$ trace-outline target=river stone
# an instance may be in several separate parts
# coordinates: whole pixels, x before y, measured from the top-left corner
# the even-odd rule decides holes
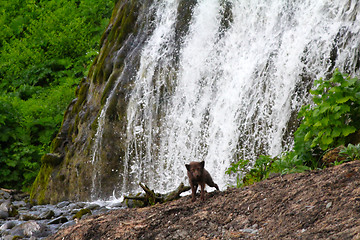
[[[115,202],[110,204],[109,207],[114,208],[122,208],[126,207],[126,204],[124,202],[120,201],[119,202]]]
[[[59,228],[60,229],[66,228],[72,226],[76,224],[77,223],[73,220],[71,220],[61,225]]]
[[[86,208],[91,210],[95,210],[100,208],[100,205],[99,205],[95,203],[93,203],[89,204]]]
[[[5,231],[3,230],[11,229],[16,226],[16,223],[12,221],[8,221],[10,222],[6,222],[0,227],[0,231]]]
[[[11,196],[8,192],[1,190],[0,191],[0,199],[9,199]]]
[[[14,240],[14,237],[16,236],[9,235],[5,235],[7,236],[4,236],[0,239],[3,240]],[[16,239],[17,238],[15,238],[15,239]]]
[[[0,219],[7,219],[9,217],[9,213],[6,211],[0,210]]]
[[[35,220],[39,220],[39,216],[35,215],[37,214],[26,213],[21,215],[20,215],[19,219],[24,221]]]
[[[11,202],[10,201],[7,201],[2,203],[1,202],[0,209],[2,211],[10,212],[12,208],[11,206]]]
[[[73,219],[78,219],[80,220],[83,216],[90,215],[92,214],[91,210],[87,208],[86,208],[79,210],[73,217]]]
[[[13,201],[12,204],[13,206],[18,208],[23,207],[28,207],[28,205],[24,202],[26,201],[21,201],[23,200],[19,201]]]
[[[100,209],[95,211],[94,214],[99,215],[97,214],[101,214],[106,213],[110,210],[105,207],[104,207],[100,208]]]
[[[82,202],[78,202],[80,203],[71,203],[66,207],[70,210],[79,209],[83,208],[86,204]]]
[[[54,219],[48,223],[49,225],[52,224],[56,224],[68,222],[68,219],[66,217],[62,216],[59,217]]]
[[[49,210],[45,212],[44,212],[39,215],[39,219],[50,219],[55,216],[55,215],[54,211],[50,210]]]
[[[58,208],[62,208],[67,206],[71,203],[68,201],[64,201],[59,203],[55,206]]]
[[[14,236],[27,237],[35,236],[38,237],[45,237],[48,233],[48,229],[45,225],[38,223],[35,221],[31,220],[23,223],[14,227],[10,233],[10,235]]]

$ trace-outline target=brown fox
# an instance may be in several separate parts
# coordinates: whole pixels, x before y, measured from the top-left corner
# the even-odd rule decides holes
[[[192,190],[192,200],[194,203],[195,199],[195,195],[199,184],[201,188],[201,200],[204,201],[205,199],[204,192],[205,184],[206,184],[211,187],[215,187],[218,191],[219,190],[218,185],[214,183],[214,182],[208,171],[204,169],[205,162],[203,161],[201,162],[190,162],[190,164],[185,164],[185,165],[187,169],[187,174],[189,178],[189,182]]]

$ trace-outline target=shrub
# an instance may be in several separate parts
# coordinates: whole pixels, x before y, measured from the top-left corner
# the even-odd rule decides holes
[[[316,89],[309,91],[313,96],[313,103],[302,107],[299,113],[299,117],[303,120],[294,135],[294,150],[297,156],[308,166],[315,167],[319,165],[318,157],[327,149],[345,144],[347,136],[360,128],[360,102],[360,81],[356,78],[351,77],[341,74],[337,69],[329,80],[325,80],[321,79],[314,82]]]
[[[74,96],[75,87],[87,71],[99,49],[100,38],[109,20],[114,1],[72,0],[51,0],[45,1],[23,0],[13,0],[11,1],[3,1],[0,5],[1,14],[0,19],[0,177],[0,186],[8,188],[26,189],[33,181],[39,169],[41,155],[49,151],[49,144],[58,131],[66,108]]]

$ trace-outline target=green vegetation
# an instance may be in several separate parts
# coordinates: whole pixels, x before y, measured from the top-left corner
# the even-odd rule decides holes
[[[75,89],[82,77],[86,76],[93,59],[98,54],[100,38],[109,21],[114,4],[114,0],[22,0],[5,1],[1,0],[0,9],[1,13],[0,22],[0,167],[0,183],[1,187],[27,190],[34,180],[39,170],[41,156],[49,150],[50,143],[58,131],[66,108],[75,95]]]
[[[339,153],[339,155],[346,158],[345,161],[352,161],[358,159],[360,159],[360,144],[354,145],[350,143],[346,148],[342,149]]]
[[[348,144],[339,154],[346,157],[346,162],[360,158],[360,145],[355,146],[348,143],[347,136],[360,130],[360,79],[341,74],[337,69],[329,80],[320,79],[314,82],[316,88],[310,91],[313,97],[313,103],[302,107],[298,115],[302,121],[294,135],[294,150],[289,152],[285,152],[273,158],[269,156],[260,156],[251,167],[249,160],[241,160],[231,165],[226,172],[228,174],[236,173],[237,183],[237,187],[251,184],[265,179],[272,173],[277,173],[284,174],[304,171],[324,167],[321,158],[327,150],[343,145]],[[334,163],[335,165],[340,163]]]
[[[73,219],[77,219],[80,220],[83,216],[87,214],[91,215],[92,213],[90,209],[85,208],[80,210],[73,216]]]

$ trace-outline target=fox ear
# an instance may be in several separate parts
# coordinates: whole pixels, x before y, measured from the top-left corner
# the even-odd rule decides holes
[[[205,162],[203,160],[200,164],[202,168],[204,168]]]
[[[189,172],[190,170],[190,165],[189,164],[185,164],[186,167]]]

